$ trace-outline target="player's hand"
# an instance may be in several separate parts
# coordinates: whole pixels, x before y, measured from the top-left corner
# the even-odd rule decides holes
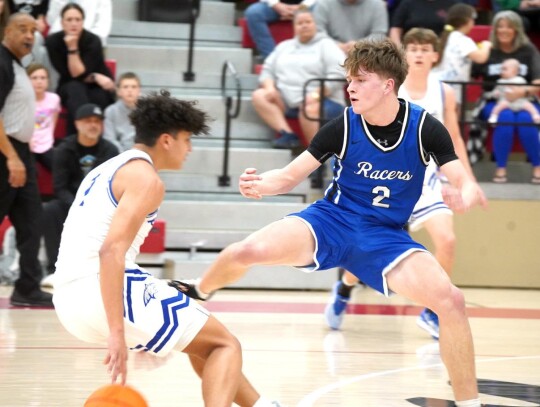
[[[239,179],[239,189],[242,195],[247,198],[258,199],[262,199],[262,194],[259,193],[258,188],[258,182],[263,179],[260,175],[256,174],[257,169],[253,168],[247,168],[244,172]]]
[[[461,192],[456,188],[450,185],[444,185],[442,188],[442,195],[444,203],[452,210],[457,213],[465,213],[468,209],[463,199]]]
[[[127,376],[127,366],[128,352],[124,336],[117,334],[111,334],[108,339],[108,352],[103,362],[107,367],[107,371],[111,376],[111,382],[115,383],[119,378],[122,385],[125,385]]]
[[[27,178],[26,168],[18,156],[14,156],[6,160],[6,164],[9,174],[8,181],[11,187],[16,188],[23,187],[26,183],[26,176]]]

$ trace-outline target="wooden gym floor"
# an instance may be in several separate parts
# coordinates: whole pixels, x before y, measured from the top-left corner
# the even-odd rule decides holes
[[[289,407],[326,406],[400,407],[413,406],[451,407],[452,393],[438,353],[438,343],[414,324],[420,308],[399,297],[387,299],[371,290],[358,288],[353,293],[353,301],[341,331],[330,331],[325,325],[322,313],[330,292],[301,292],[222,290],[206,305],[239,338],[243,348],[245,374],[262,394]],[[69,407],[81,406],[92,391],[109,381],[101,362],[105,354],[104,348],[80,342],[65,331],[58,321],[54,310],[12,308],[9,304],[10,287],[0,287],[0,407],[56,406]],[[491,406],[540,406],[540,290],[464,289],[475,341],[477,370],[483,404]],[[129,364],[128,382],[143,392],[151,407],[196,407],[202,405],[199,380],[192,371],[185,355],[176,353],[163,365],[151,370],[131,353]]]

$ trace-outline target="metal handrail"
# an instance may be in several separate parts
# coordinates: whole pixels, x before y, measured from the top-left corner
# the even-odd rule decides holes
[[[199,16],[200,12],[200,0],[192,0],[192,6],[190,20],[190,34],[189,39],[188,58],[188,62],[187,70],[183,76],[184,81],[188,82],[193,82],[195,79],[195,74],[192,69],[193,61],[194,44],[195,32],[195,25],[196,21]]]
[[[302,90],[303,100],[307,99],[306,98],[307,92],[309,85],[313,82],[319,82],[320,84],[319,88],[324,89],[326,82],[340,82],[347,83],[346,79],[340,78],[313,78],[306,81],[303,86],[303,92]],[[326,97],[325,93],[320,91],[319,118],[310,117],[307,113],[305,108],[305,104],[302,105],[302,111],[305,118],[311,121],[318,121],[321,126],[324,122],[324,101]]]
[[[218,179],[218,186],[230,186],[229,164],[230,142],[230,128],[231,120],[239,116],[241,105],[241,83],[237,72],[233,64],[229,61],[225,61],[222,66],[221,79],[221,93],[226,106],[225,135],[225,140],[223,156],[223,169],[221,174]],[[229,72],[234,81],[236,93],[236,105],[233,104],[233,97],[229,95],[228,91],[227,82],[228,74]]]

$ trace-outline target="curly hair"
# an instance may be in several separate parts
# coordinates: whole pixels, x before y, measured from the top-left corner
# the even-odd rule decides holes
[[[347,73],[355,76],[360,69],[377,74],[382,77],[394,79],[396,92],[404,81],[408,71],[408,65],[402,47],[399,47],[389,39],[378,36],[373,36],[362,39],[356,42],[354,46],[349,52],[343,65]]]
[[[197,101],[186,101],[177,99],[171,96],[169,92],[162,89],[159,93],[153,92],[138,99],[135,110],[130,113],[129,117],[136,130],[135,143],[141,143],[150,147],[154,146],[157,140],[161,134],[166,133],[176,136],[179,131],[187,131],[193,134],[208,134],[210,129],[207,123],[210,119],[206,113],[195,107]]]

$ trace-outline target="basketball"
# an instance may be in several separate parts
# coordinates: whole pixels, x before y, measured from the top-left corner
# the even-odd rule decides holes
[[[142,395],[135,389],[129,386],[124,386],[117,384],[110,384],[99,388],[91,394],[85,402],[84,407],[149,407],[148,404]]]

